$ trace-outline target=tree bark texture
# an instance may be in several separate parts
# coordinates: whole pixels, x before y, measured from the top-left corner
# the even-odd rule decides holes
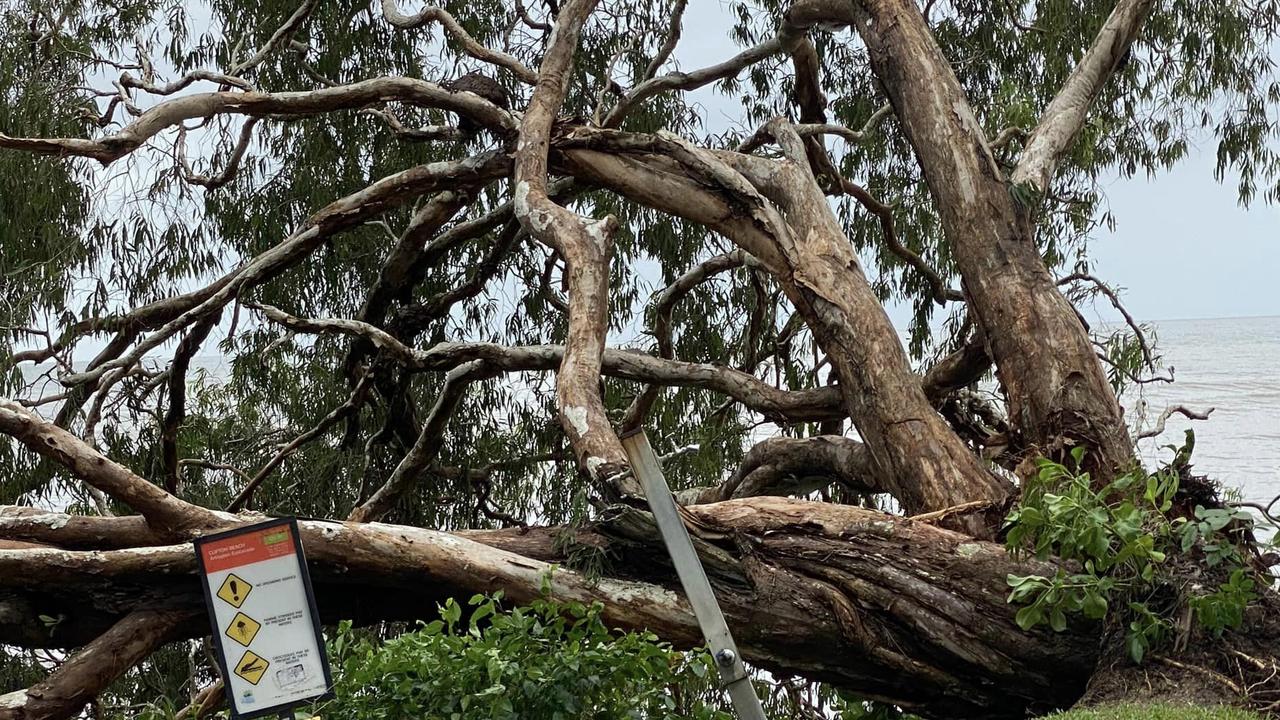
[[[860,508],[777,498],[759,498],[688,507],[691,532],[746,659],[776,673],[822,680],[935,717],[1012,718],[1069,704],[1082,692],[1095,659],[1099,626],[1083,622],[1067,633],[1021,632],[1013,621],[1014,608],[1005,603],[1007,573],[1052,573],[1051,564],[1011,559],[1001,547],[928,524]],[[606,622],[616,627],[651,630],[681,647],[703,643],[698,627],[677,587],[656,527],[650,515],[619,505],[595,526],[578,532],[577,542],[603,550],[613,561],[599,582],[549,563],[565,560],[551,528],[458,534],[374,523],[302,521],[301,530],[324,620],[417,619],[444,597],[500,590],[515,604],[537,598],[542,580],[550,572],[552,596],[564,601],[603,602]],[[138,517],[80,518],[5,508],[0,514],[0,537],[42,546],[0,551],[0,642],[63,648],[87,642],[137,611],[141,603],[203,613],[192,545],[120,544],[169,542],[147,530]],[[51,634],[35,614],[65,617]],[[204,635],[206,623],[182,624],[186,636]]]

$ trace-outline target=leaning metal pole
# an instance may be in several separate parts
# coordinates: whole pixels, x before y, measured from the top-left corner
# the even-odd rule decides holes
[[[741,720],[766,720],[761,703],[750,681],[720,607],[662,472],[659,461],[642,429],[623,435],[621,441],[634,474],[641,484],[685,593],[713,656],[722,680],[737,714]]]

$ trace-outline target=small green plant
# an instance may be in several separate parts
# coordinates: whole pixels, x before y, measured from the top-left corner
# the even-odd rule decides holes
[[[315,709],[320,716],[360,720],[415,717],[457,720],[523,719],[536,720],[627,720],[645,718],[708,720],[731,720],[716,701],[716,672],[707,653],[679,653],[649,633],[624,633],[608,629],[601,619],[601,605],[561,604],[539,599],[527,606],[505,609],[499,595],[471,597],[466,620],[463,606],[450,599],[440,609],[440,618],[385,642],[353,629],[346,621],[330,642],[337,698]]]
[[[1178,464],[1152,475],[1136,469],[1099,488],[1082,466],[1084,448],[1072,452],[1073,468],[1041,458],[1036,475],[1024,484],[1022,503],[1007,517],[1007,545],[1012,552],[1033,555],[1042,559],[1055,555],[1074,570],[1059,569],[1053,577],[1009,575],[1009,602],[1022,605],[1015,618],[1024,631],[1046,623],[1055,631],[1065,630],[1073,613],[1098,621],[1120,608],[1130,657],[1137,663],[1171,636],[1173,618],[1181,607],[1189,607],[1203,627],[1216,634],[1241,624],[1246,606],[1256,598],[1252,577],[1228,529],[1253,523],[1248,512],[1196,507],[1194,520],[1168,517],[1179,488]],[[1174,554],[1182,564],[1193,556],[1225,580],[1212,589],[1179,580],[1169,565]],[[1191,442],[1177,454],[1184,466]],[[1177,597],[1177,602],[1153,602],[1153,597]]]

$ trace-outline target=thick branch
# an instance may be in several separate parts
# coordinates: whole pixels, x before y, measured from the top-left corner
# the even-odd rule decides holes
[[[864,444],[841,436],[821,435],[807,438],[774,437],[755,444],[748,452],[734,474],[720,485],[676,493],[679,501],[685,505],[703,504],[733,499],[772,495],[783,496],[804,496],[838,482],[856,492],[876,493],[884,491],[876,481],[874,464]]]
[[[8,399],[0,399],[0,432],[13,437],[33,451],[63,466],[74,475],[139,512],[159,531],[175,531],[199,528],[213,528],[223,524],[224,520],[210,510],[182,501],[106,457],[80,439]]]
[[[63,720],[76,716],[88,702],[106,690],[110,684],[165,643],[177,638],[189,636],[202,618],[188,610],[136,610],[123,618],[104,634],[75,653],[42,681],[27,689],[0,696],[0,720]]]
[[[580,32],[598,0],[570,0],[562,6],[540,69],[538,81],[521,124],[514,171],[516,216],[529,235],[558,251],[568,266],[569,325],[563,361],[557,375],[557,400],[562,424],[581,466],[590,477],[620,496],[642,496],[639,484],[621,473],[627,464],[626,456],[606,414],[600,391],[599,379],[608,325],[609,275],[616,221],[612,216],[596,221],[578,216],[550,199],[547,188],[548,158],[553,124],[565,100]]]
[[[1089,463],[1102,477],[1132,461],[1132,445],[1118,404],[1073,308],[1058,290],[1037,249],[1032,214],[1015,201],[983,131],[952,68],[913,0],[861,0],[849,5],[859,16],[854,25],[867,45],[872,68],[885,89],[922,168],[964,286],[970,313],[986,338],[1009,401],[1009,417],[1021,443],[1053,457],[1064,453],[1067,446],[1084,445],[1090,448]]]
[[[1095,100],[1126,56],[1155,4],[1154,0],[1119,0],[1091,46],[1045,111],[1025,145],[1010,181],[1016,185],[1029,184],[1042,194],[1047,191],[1060,158],[1066,153],[1085,122]]]
[[[1020,718],[1071,703],[1079,694],[1096,661],[1098,625],[1085,623],[1062,632],[1022,633],[1013,621],[1015,608],[1005,603],[1007,574],[1051,576],[1057,568],[1050,563],[1012,560],[1002,548],[933,526],[860,508],[774,498],[756,498],[686,508],[690,528],[744,656],[763,669],[825,681],[933,718]],[[620,560],[613,568],[629,576],[594,578],[548,564],[564,560],[551,527],[461,535],[408,527],[302,520],[302,534],[324,618],[347,617],[363,621],[418,618],[440,598],[501,589],[516,604],[538,597],[549,576],[550,595],[559,601],[601,602],[605,621],[612,627],[646,629],[681,647],[704,642],[683,598],[663,585],[674,579],[650,515],[620,508],[595,529],[577,537]],[[153,595],[198,598],[195,558],[185,545],[85,552],[43,548],[0,551],[0,601],[16,592],[62,608],[61,593],[73,594],[82,609],[127,589],[145,585]],[[207,624],[194,622],[190,634],[206,634]],[[49,540],[72,527],[45,533]],[[126,522],[98,518],[94,523]]]
[[[845,405],[874,457],[886,485],[912,512],[939,509],[971,500],[1004,497],[1006,484],[989,474],[933,410],[920,390],[895,330],[871,288],[820,187],[810,172],[802,140],[779,120],[772,132],[783,146],[788,158],[781,162],[738,153],[705,151],[672,136],[651,137],[603,131],[576,134],[566,145],[585,149],[566,149],[563,154],[572,172],[642,203],[707,225],[750,253],[777,278],[838,371]]]

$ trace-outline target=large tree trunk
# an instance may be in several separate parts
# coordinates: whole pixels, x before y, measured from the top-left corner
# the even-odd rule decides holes
[[[986,469],[931,406],[890,321],[868,283],[850,245],[807,166],[793,160],[772,161],[734,153],[708,153],[674,139],[584,131],[565,145],[573,147],[606,147],[615,152],[632,152],[631,158],[574,148],[564,151],[564,162],[574,174],[605,186],[637,202],[713,227],[751,254],[771,272],[806,321],[838,374],[843,401],[875,464],[883,488],[901,502],[908,513],[934,511],[977,500],[997,504],[1006,497],[1009,488]],[[665,171],[665,155],[673,157],[700,182]],[[963,527],[977,536],[990,531],[980,519],[968,518]],[[787,126],[778,123],[776,133],[784,134]]]
[[[915,151],[960,272],[969,309],[989,343],[1009,405],[1009,416],[1023,443],[1049,455],[1061,455],[1065,446],[1084,445],[1089,449],[1089,465],[1107,474],[1132,462],[1132,445],[1120,410],[1085,329],[1070,304],[1059,291],[1036,249],[1034,216],[1038,208],[1020,206],[957,79],[915,3],[910,0],[862,0],[849,6],[842,19],[851,20],[869,49],[871,63]],[[1135,35],[1151,3],[1128,1],[1120,4],[1112,20],[1124,25],[1116,35],[1099,36],[1100,46],[1112,63],[1089,77],[1075,75],[1062,94],[1075,96],[1074,107],[1085,109]],[[1057,158],[1076,133],[1079,124],[1057,127],[1062,108],[1050,107],[1041,125],[1055,127],[1052,143],[1039,156],[1023,160],[1039,169],[1028,181],[1031,193],[1045,193]]]
[[[696,543],[746,659],[775,673],[821,680],[936,718],[1013,718],[1071,704],[1083,690],[1094,664],[1099,626],[1082,622],[1067,633],[1021,632],[1005,599],[1007,573],[1053,573],[1049,563],[1015,561],[999,546],[926,524],[855,507],[760,497],[689,508]],[[551,591],[558,600],[604,603],[606,621],[617,627],[650,629],[679,646],[692,647],[703,643],[698,627],[676,587],[660,537],[649,514],[619,506],[594,528],[578,532],[578,541],[606,551],[616,561],[599,582],[547,563],[565,560],[553,528],[456,534],[390,525],[302,521],[302,537],[317,587],[319,609],[326,620],[419,619],[443,597],[501,590],[517,604],[537,597],[542,578],[552,572]],[[138,518],[80,518],[8,508],[0,512],[0,538],[42,546],[0,550],[0,643],[65,647],[88,642],[140,607],[203,612],[191,544],[167,545]],[[180,634],[193,638],[209,631],[202,619],[180,626]],[[52,634],[36,615],[65,616]]]

